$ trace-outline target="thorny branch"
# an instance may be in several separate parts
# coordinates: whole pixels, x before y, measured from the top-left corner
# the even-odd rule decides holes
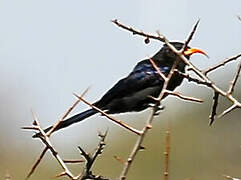
[[[197,29],[198,25],[200,21],[200,19],[199,19],[194,26],[190,34],[184,44],[181,50],[182,54],[183,54],[186,49],[188,46],[188,45],[192,39]]]
[[[178,92],[168,91],[170,90],[165,90],[165,94],[166,94],[178,97],[179,98],[187,101],[194,102],[202,103],[204,101],[201,99],[197,98],[184,95]]]
[[[152,108],[152,112],[150,117],[147,121],[146,125],[143,129],[141,135],[140,134],[133,149],[129,156],[127,161],[124,166],[124,167],[120,176],[120,180],[125,180],[127,176],[127,174],[137,154],[141,148],[142,147],[142,143],[146,134],[147,134],[148,130],[152,128],[152,122],[157,111],[161,101],[165,94],[165,93],[169,93],[172,94],[168,91],[167,90],[168,84],[175,72],[175,70],[179,62],[180,61],[175,61],[167,77],[161,72],[152,59],[149,59],[150,62],[157,71],[162,79],[164,80],[164,84],[162,88],[162,90],[158,98],[156,98],[156,105]],[[186,42],[186,46],[187,46],[195,32],[197,24],[194,27],[194,28],[191,33]],[[183,96],[178,95],[181,97]]]
[[[139,150],[144,149],[142,145],[144,138],[148,131],[148,130],[152,128],[152,122],[158,110],[160,110],[159,106],[162,99],[165,94],[173,95],[185,100],[199,102],[203,100],[192,97],[185,96],[179,93],[175,92],[171,92],[167,90],[168,83],[174,73],[178,73],[189,81],[204,85],[210,88],[214,91],[214,100],[212,109],[210,117],[210,124],[212,124],[215,118],[219,94],[225,97],[232,102],[232,105],[224,111],[218,116],[223,116],[234,109],[241,108],[241,103],[234,98],[232,94],[240,72],[241,68],[241,62],[230,85],[228,91],[225,91],[220,88],[211,80],[207,76],[208,73],[217,69],[226,64],[239,58],[241,54],[236,55],[227,59],[215,66],[211,67],[206,70],[202,71],[196,67],[190,62],[186,58],[183,54],[184,51],[190,42],[197,28],[199,21],[198,20],[184,44],[183,48],[181,50],[177,50],[167,39],[167,38],[159,33],[156,35],[151,35],[134,29],[118,22],[118,20],[113,20],[112,22],[119,27],[133,33],[133,35],[139,35],[145,37],[145,43],[148,43],[150,39],[154,39],[166,43],[169,48],[180,57],[180,58],[200,79],[194,78],[187,74],[177,71],[176,67],[179,62],[180,61],[176,61],[167,77],[157,68],[154,62],[150,58],[150,61],[155,69],[156,68],[162,79],[163,77],[164,83],[163,88],[158,98],[156,98],[156,103],[152,109],[152,112],[150,117],[147,121],[142,131],[137,130],[132,127],[125,124],[119,120],[113,118],[104,112],[83,99],[83,95],[88,91],[86,90],[81,96],[75,95],[78,99],[50,131],[46,133],[44,132],[35,116],[33,126],[29,127],[22,128],[25,129],[37,131],[41,134],[40,139],[46,146],[40,156],[36,162],[33,166],[26,179],[27,179],[31,176],[38,165],[47,151],[48,149],[57,160],[61,166],[64,171],[56,177],[66,176],[73,180],[84,179],[107,180],[107,179],[100,176],[96,176],[92,174],[91,169],[95,160],[102,152],[105,144],[104,141],[106,134],[102,136],[100,142],[96,151],[92,156],[87,153],[80,147],[79,148],[82,155],[86,161],[86,165],[83,171],[80,175],[76,176],[73,175],[68,168],[65,163],[69,163],[80,162],[84,160],[62,160],[54,148],[49,139],[49,137],[51,134],[61,121],[63,121],[71,111],[80,101],[82,101],[105,116],[109,119],[123,127],[138,135],[138,138],[134,147],[128,158],[127,162],[125,162],[122,172],[120,176],[120,180],[125,180],[128,172]],[[168,172],[168,169],[165,171]]]
[[[100,140],[98,147],[95,153],[91,156],[87,153],[80,147],[78,147],[80,151],[82,156],[84,157],[86,161],[86,165],[83,171],[80,175],[76,176],[73,175],[66,165],[66,163],[74,163],[85,162],[82,160],[63,160],[55,149],[50,141],[49,137],[47,135],[41,127],[39,122],[36,118],[36,116],[32,127],[23,127],[23,129],[38,131],[40,132],[41,136],[39,136],[40,139],[45,145],[46,146],[40,156],[36,162],[33,166],[26,178],[28,180],[33,173],[47,151],[50,150],[52,154],[56,159],[64,171],[62,172],[55,177],[59,177],[66,176],[73,180],[83,180],[87,179],[100,180],[110,180],[108,179],[98,175],[94,175],[91,170],[92,167],[97,158],[102,152],[106,143],[104,141],[107,134],[107,132],[104,134],[99,134]]]
[[[48,147],[45,147],[44,149],[37,160],[32,167],[29,173],[28,174],[26,179],[30,178],[30,177],[34,172],[37,167],[43,158],[48,149]]]
[[[158,40],[164,42],[164,38],[159,34],[158,36],[148,34],[141,31],[136,30],[131,27],[128,27],[120,23],[119,23],[117,19],[113,20],[112,21],[112,22],[121,28],[131,32],[134,34],[132,35],[137,35],[144,36],[147,40],[148,38],[148,40],[144,42],[148,43],[149,42],[149,39],[153,39]]]
[[[240,62],[237,70],[235,75],[234,76],[233,80],[231,81],[230,86],[227,92],[228,94],[232,94],[234,90],[234,88],[236,84],[240,73],[241,67],[241,62]]]
[[[228,58],[227,58],[221,62],[214,66],[210,67],[207,69],[202,71],[203,74],[206,75],[210,72],[211,72],[221,67],[226,65],[228,63],[238,59],[240,56],[241,58],[241,53],[236,55],[235,55]]]
[[[129,156],[127,161],[124,165],[122,172],[120,176],[120,180],[124,180],[127,178],[127,174],[139,150],[143,149],[142,147],[142,143],[146,134],[147,134],[148,130],[152,128],[152,124],[154,117],[159,109],[160,101],[164,95],[165,93],[165,91],[168,85],[168,83],[174,73],[174,71],[176,67],[178,62],[176,61],[172,67],[168,76],[169,77],[165,77],[165,75],[160,72],[162,71],[157,71],[159,72],[161,77],[164,79],[164,83],[163,88],[159,96],[160,97],[156,99],[156,105],[152,108],[152,112],[150,118],[147,120],[146,125],[143,129],[141,134],[140,134],[132,151]],[[154,62],[150,59],[149,59],[151,63],[152,63],[154,68],[157,68]]]
[[[107,130],[104,134],[99,134],[100,140],[100,141],[97,148],[95,152],[92,156],[84,151],[81,147],[78,147],[80,151],[82,156],[85,158],[86,162],[85,168],[84,169],[82,173],[79,178],[80,180],[89,179],[99,180],[103,180],[107,179],[100,176],[93,175],[91,169],[94,163],[98,156],[102,154],[105,144],[105,139],[107,134]]]
[[[166,136],[165,149],[164,153],[165,163],[164,179],[164,180],[168,180],[169,178],[169,166],[170,152],[171,144],[170,146],[171,136],[171,126],[169,121],[168,123],[168,128],[166,132]]]
[[[204,71],[201,70],[192,64],[183,54],[183,50],[177,50],[169,41],[166,37],[162,35],[160,41],[164,41],[171,50],[178,55],[181,59],[201,80],[200,82],[206,82],[201,84],[205,85],[210,88],[215,92],[216,92],[225,97],[230,101],[231,101],[232,105],[221,113],[218,117],[221,117],[228,113],[237,108],[241,108],[241,104],[237,99],[233,97],[232,93],[227,92],[218,87],[211,79],[207,77],[207,73],[208,73],[226,64],[227,63],[237,59],[241,56],[241,54],[239,54],[229,58],[215,66],[208,69]],[[132,28],[126,26],[115,20],[114,23],[120,27],[125,29],[133,33],[138,31]],[[138,35],[146,37],[149,37],[149,39],[153,39],[158,40],[157,36],[152,37],[154,36],[153,35],[149,36],[148,35],[147,33],[138,33]],[[240,70],[240,68],[238,68],[238,70],[236,74],[234,79],[238,78]],[[192,30],[195,31],[195,28]]]
[[[210,122],[209,120],[209,125],[213,125],[212,124],[214,121],[215,117],[217,113],[216,112],[218,104],[219,94],[218,92],[214,92],[213,103],[212,110],[210,115],[209,118]]]
[[[41,127],[39,122],[36,116],[33,114],[34,119],[33,126],[29,127],[23,127],[23,129],[32,130],[36,131],[36,130],[40,132],[41,136],[39,137],[40,139],[46,147],[41,154],[40,157],[34,165],[29,173],[26,178],[27,179],[31,178],[29,177],[31,176],[47,150],[50,150],[52,154],[59,163],[63,170],[64,170],[61,176],[65,175],[69,177],[71,179],[76,179],[65,164],[64,162],[58,154],[58,153],[54,148],[49,138]]]
[[[221,115],[223,115],[231,111],[236,108],[241,108],[241,103],[237,100],[231,95],[233,88],[236,82],[240,72],[240,68],[239,68],[232,82],[233,86],[230,86],[230,93],[226,92],[221,89],[212,81],[207,77],[207,73],[212,71],[222,66],[231,61],[235,60],[241,56],[241,54],[232,57],[227,59],[223,62],[203,72],[196,67],[189,61],[187,59],[183,54],[184,51],[188,44],[191,40],[197,28],[199,21],[199,19],[185,42],[184,46],[181,50],[177,50],[167,39],[167,38],[159,33],[158,32],[158,36],[150,35],[134,29],[118,22],[118,20],[114,20],[113,23],[119,27],[131,32],[135,35],[139,35],[150,39],[160,40],[161,42],[165,42],[169,48],[181,58],[181,59],[201,80],[193,78],[188,75],[184,73],[178,73],[190,81],[196,82],[198,84],[206,85],[207,87],[212,88],[215,94],[214,100],[213,109],[210,116],[210,123],[213,123],[216,114],[216,110],[218,103],[218,95],[220,94],[230,100],[233,104],[231,107],[224,111]],[[130,166],[140,147],[144,137],[148,129],[143,129],[143,132],[138,139],[134,148],[127,161],[121,174],[120,179],[122,180],[126,179],[126,176]],[[160,94],[159,98],[155,100],[160,102],[163,96],[167,92],[166,88],[169,80],[172,76],[175,71],[175,67],[178,62],[174,64],[167,78],[154,63],[150,58],[150,62],[160,75],[163,80],[165,81],[162,92]],[[147,123],[149,127],[153,119],[154,113],[154,109],[150,118]]]
[[[183,73],[177,70],[174,71],[177,73],[184,78],[185,78],[190,82],[194,82],[198,84],[208,86],[206,87],[211,87],[211,84],[202,80],[195,78],[191,77],[189,74]]]
[[[91,160],[91,164],[90,166],[90,161],[86,164],[88,165],[86,169],[89,171],[85,171],[84,177],[82,173],[78,176],[74,176],[71,172],[66,165],[66,163],[78,163],[85,162],[82,160],[63,160],[58,154],[51,143],[49,137],[54,130],[54,127],[58,127],[57,126],[64,118],[68,116],[68,115],[80,101],[80,99],[78,99],[67,111],[64,115],[53,127],[50,131],[45,133],[43,129],[42,129],[38,120],[34,113],[32,112],[34,119],[33,126],[27,127],[23,127],[22,129],[37,131],[40,135],[41,136],[38,136],[45,146],[46,146],[35,163],[34,164],[27,176],[26,179],[29,179],[41,161],[48,150],[50,150],[52,154],[57,160],[61,166],[64,171],[62,172],[58,175],[55,177],[67,176],[71,179],[73,180],[82,179],[86,179],[87,176],[93,178],[91,179],[100,180],[107,180],[107,179],[100,176],[96,176],[92,174],[89,173],[91,173],[90,169],[92,166],[97,157],[101,153],[103,149],[104,141],[106,134],[102,135],[98,135],[101,137],[101,142],[98,149]],[[89,88],[83,92],[79,98],[85,95],[87,92]]]
[[[185,63],[189,66],[189,70],[190,69],[204,81],[211,85],[210,87],[212,88],[214,92],[218,92],[221,95],[225,97],[234,104],[229,108],[223,111],[218,117],[221,117],[228,113],[237,108],[241,108],[241,103],[230,94],[227,92],[218,87],[215,83],[211,80],[200,70],[189,61],[187,59],[180,51],[176,50],[176,48],[171,44],[170,43],[167,39],[164,40],[166,40],[165,42],[171,50],[177,54],[182,60]],[[239,75],[237,72],[236,75]]]
[[[150,116],[147,122],[145,127],[143,128],[142,133],[143,134],[139,135],[135,145],[134,146],[134,147],[127,160],[128,161],[124,163],[124,166],[119,179],[121,180],[125,180],[127,178],[127,174],[131,166],[133,161],[137,154],[139,150],[144,149],[141,144],[142,144],[143,141],[145,136],[146,135],[148,130],[152,128],[152,125],[151,125],[154,118],[155,112],[156,114],[157,107],[154,107]]]

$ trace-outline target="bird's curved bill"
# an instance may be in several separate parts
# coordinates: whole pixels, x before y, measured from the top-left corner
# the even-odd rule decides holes
[[[199,53],[204,55],[208,58],[210,57],[202,50],[194,48],[188,48],[185,52],[184,50],[184,55],[191,55],[197,53]]]

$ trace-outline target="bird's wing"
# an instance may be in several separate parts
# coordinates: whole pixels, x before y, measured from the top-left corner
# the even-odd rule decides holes
[[[153,67],[149,60],[148,59],[142,61],[137,64],[133,70],[127,77],[120,80],[97,102],[94,104],[100,107],[102,107],[109,103],[111,100],[131,96],[135,93],[136,93],[147,88],[157,86],[162,86],[164,81],[163,80],[158,73]],[[167,74],[170,70],[171,69],[167,66],[163,67],[159,69],[165,74]]]

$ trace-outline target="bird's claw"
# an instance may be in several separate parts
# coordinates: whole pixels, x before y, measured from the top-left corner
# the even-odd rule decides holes
[[[165,106],[164,106],[160,104],[160,105],[155,107],[155,109],[154,116],[158,116],[161,112],[161,111],[165,109]]]
[[[154,111],[154,116],[155,116],[159,115],[161,111],[165,109],[165,108],[166,107],[161,104],[149,104],[149,107],[152,107]]]

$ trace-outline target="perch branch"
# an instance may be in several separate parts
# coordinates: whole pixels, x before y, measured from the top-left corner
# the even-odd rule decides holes
[[[168,84],[170,80],[174,74],[175,70],[177,66],[180,61],[179,60],[175,61],[170,71],[167,76],[167,77],[162,73],[151,58],[149,58],[149,60],[153,67],[154,68],[156,69],[160,76],[164,81],[164,82],[161,93],[160,94],[158,98],[156,98],[156,105],[152,108],[152,112],[150,117],[147,121],[146,126],[143,128],[142,133],[138,138],[134,147],[128,158],[127,162],[125,163],[124,167],[120,176],[120,180],[125,180],[127,176],[127,174],[137,154],[141,148],[142,147],[142,143],[146,134],[147,134],[148,130],[152,128],[152,123],[157,111],[161,101],[166,92],[168,85]],[[189,40],[185,41],[188,43],[185,45],[189,45],[188,44],[192,38],[191,35],[192,37],[195,31],[196,27],[196,25],[188,38]],[[121,25],[124,27],[127,27],[123,25]],[[166,39],[163,36],[164,40]],[[131,30],[133,30],[132,27]]]
[[[166,37],[162,35],[161,38],[162,39],[155,38],[161,36],[153,36],[146,33],[134,33],[137,32],[141,32],[122,24],[116,20],[113,22],[120,27],[135,34],[145,37],[149,37],[150,39],[154,39],[159,40],[162,42],[164,41],[171,50],[178,55],[185,64],[188,65],[189,69],[190,69],[198,76],[202,79],[208,87],[212,88],[214,92],[218,92],[221,95],[227,98],[227,99],[233,103],[233,104],[230,108],[226,109],[220,116],[217,117],[220,117],[226,114],[236,108],[241,108],[241,103],[230,94],[229,94],[220,88],[211,80],[206,76],[207,74],[208,73],[224,65],[229,62],[234,60],[240,57],[241,55],[241,54],[236,55],[227,59],[223,62],[219,63],[219,64],[204,71],[202,71],[192,64],[183,54],[182,50],[178,50],[170,43]],[[194,34],[196,27],[195,25],[192,31],[193,33]]]

